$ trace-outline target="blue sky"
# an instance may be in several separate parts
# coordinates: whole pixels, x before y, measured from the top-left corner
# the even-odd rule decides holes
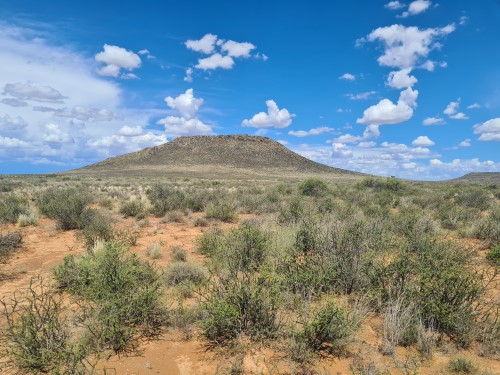
[[[249,2],[225,1],[210,2],[130,1],[113,2],[77,1],[0,1],[0,169],[0,173],[45,173],[76,168],[112,156],[163,143],[181,135],[242,133],[269,136],[304,156],[329,165],[369,173],[416,179],[446,179],[474,171],[500,171],[500,1],[363,1],[325,2],[255,1]]]

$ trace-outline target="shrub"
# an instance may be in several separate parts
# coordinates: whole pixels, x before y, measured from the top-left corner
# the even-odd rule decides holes
[[[359,326],[359,320],[351,311],[346,308],[338,306],[331,301],[314,313],[310,320],[305,323],[302,331],[295,335],[295,339],[299,341],[303,341],[311,351],[318,352],[323,351],[332,352],[337,352],[345,347],[352,335]]]
[[[209,223],[208,222],[205,218],[197,217],[195,219],[193,223],[195,227],[204,227],[208,226]]]
[[[21,233],[17,232],[6,234],[4,235],[0,235],[0,263],[4,262],[12,252],[14,250],[20,247],[22,242],[22,238]]]
[[[222,278],[216,279],[210,286],[201,307],[204,318],[201,322],[203,335],[215,345],[225,345],[242,333],[246,333],[252,338],[270,338],[274,336],[279,327],[277,320],[277,315],[279,303],[279,293],[275,284],[264,278],[243,272],[236,277]]]
[[[107,215],[99,211],[88,209],[81,216],[86,218],[83,221],[83,227],[81,233],[84,241],[84,245],[87,250],[91,250],[98,242],[107,242],[112,241],[115,237],[115,233],[112,226],[112,219]]]
[[[187,256],[186,251],[180,246],[173,246],[171,249],[171,258],[173,262],[186,262]]]
[[[298,188],[301,194],[303,195],[315,197],[321,197],[325,195],[329,192],[329,187],[324,181],[317,178],[308,178],[299,184]]]
[[[409,344],[417,338],[411,331],[415,326],[415,308],[412,303],[406,300],[402,294],[388,302],[384,315],[383,336],[382,352],[384,354],[393,355],[395,346],[404,343]],[[407,337],[411,335],[416,337]]]
[[[233,222],[237,220],[236,206],[235,203],[229,200],[217,200],[210,203],[206,206],[205,211],[206,218],[211,219],[215,219],[220,220],[224,222]]]
[[[14,195],[9,195],[0,201],[0,223],[16,223],[19,217],[19,215],[28,213],[28,205],[27,201]]]
[[[178,223],[183,223],[184,221],[184,216],[183,212],[178,210],[173,210],[175,211],[170,211],[166,213],[165,219],[167,222]]]
[[[492,202],[491,194],[487,191],[479,188],[472,188],[464,190],[460,190],[456,193],[455,200],[457,203],[465,207],[478,209],[482,211],[487,210],[490,206]]]
[[[54,275],[60,289],[65,290],[78,297],[83,298],[88,308],[86,315],[87,326],[91,326],[95,337],[102,349],[112,349],[116,352],[124,351],[135,345],[137,338],[157,335],[161,327],[165,322],[166,315],[160,300],[162,293],[162,288],[159,276],[152,265],[139,259],[136,254],[126,255],[126,249],[122,244],[112,242],[104,244],[95,251],[90,252],[79,258],[72,256],[66,257],[61,265],[55,269]]]
[[[38,220],[39,218],[37,213],[33,212],[31,212],[24,214],[20,214],[18,218],[17,223],[20,227],[32,226],[36,226],[38,224]]]
[[[130,200],[122,203],[120,207],[119,212],[121,214],[125,217],[136,217],[141,215],[144,211],[144,206],[141,201],[134,199]]]
[[[372,188],[377,191],[381,191],[385,190],[390,191],[398,191],[405,190],[406,186],[403,181],[393,177],[388,178],[384,179],[380,178],[366,177],[358,184],[358,187],[365,187]]]
[[[161,244],[158,242],[154,242],[154,243],[150,245],[146,251],[146,255],[151,258],[154,259],[161,259],[163,256],[163,252]]]
[[[39,195],[37,201],[41,214],[53,219],[57,222],[58,227],[63,230],[79,229],[83,227],[84,221],[83,215],[91,201],[91,197],[88,192],[75,189],[77,188],[68,188],[61,190],[53,188],[47,190]]]
[[[495,208],[490,212],[488,216],[481,218],[481,219],[475,228],[473,232],[474,236],[477,238],[495,243],[500,243],[500,208]]]
[[[168,286],[175,286],[181,284],[190,283],[196,285],[203,283],[208,278],[208,274],[206,270],[201,266],[195,263],[183,262],[174,262],[168,266],[165,270],[164,277],[166,282]]]
[[[211,228],[205,231],[202,236],[197,239],[197,249],[199,253],[212,257],[217,253],[222,245],[224,238],[224,234],[222,230],[218,227],[214,228]]]
[[[461,357],[459,358],[453,359],[449,361],[448,368],[451,372],[456,373],[466,374],[470,374],[474,373],[477,369],[473,362],[471,360]]]
[[[488,262],[496,266],[499,266],[500,268],[500,245],[496,245],[490,249],[486,255],[486,258]]]
[[[20,296],[15,294],[11,300],[0,300],[2,308],[1,315],[4,323],[0,329],[1,340],[4,347],[4,355],[8,358],[11,365],[15,365],[18,369],[32,373],[82,374],[86,373],[84,361],[86,356],[93,350],[83,342],[72,340],[73,336],[61,296],[52,290],[40,279],[32,279],[26,293]]]
[[[160,217],[164,216],[168,211],[182,209],[184,205],[184,201],[185,197],[183,192],[162,184],[157,183],[152,186],[146,193],[152,205],[151,211],[155,216]]]

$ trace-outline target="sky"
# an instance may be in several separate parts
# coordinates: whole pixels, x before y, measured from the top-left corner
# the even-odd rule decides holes
[[[114,156],[165,143],[183,135],[249,134],[267,136],[310,159],[336,167],[379,175],[424,180],[444,180],[476,171],[500,171],[500,0],[438,2],[434,0],[396,1],[198,1],[62,1],[0,0],[0,174],[47,173],[77,168]]]

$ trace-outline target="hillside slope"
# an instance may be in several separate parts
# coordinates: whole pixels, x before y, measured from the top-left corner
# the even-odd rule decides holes
[[[121,175],[152,175],[165,174],[171,176],[213,177],[214,175],[224,177],[250,177],[255,176],[268,177],[281,176],[298,177],[306,175],[325,175],[325,177],[341,176],[356,176],[361,174],[345,170],[331,167],[317,163],[291,151],[279,143],[267,137],[240,135],[223,135],[219,136],[189,136],[177,138],[170,142],[154,147],[148,148],[135,152],[107,159],[100,162],[68,173],[87,173]]]

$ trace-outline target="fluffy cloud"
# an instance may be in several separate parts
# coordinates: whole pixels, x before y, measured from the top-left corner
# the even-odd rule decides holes
[[[474,103],[466,107],[469,109],[477,109],[482,107],[477,103]]]
[[[423,120],[423,124],[424,126],[437,125],[444,124],[445,122],[443,118],[431,117],[430,117]]]
[[[201,39],[197,40],[186,40],[185,45],[188,49],[206,54],[210,54],[214,51],[216,40],[217,42],[217,35],[209,34],[205,34]]]
[[[15,138],[6,137],[0,136],[0,146],[4,147],[5,148],[13,149],[22,148],[20,149],[30,148],[31,146],[29,143],[19,139]]]
[[[26,128],[29,124],[20,116],[16,116],[12,117],[7,114],[3,116],[0,116],[0,131],[5,132],[16,132]]]
[[[435,142],[431,140],[428,136],[419,136],[414,140],[412,141],[412,145],[416,147],[427,147],[434,146],[435,144]]]
[[[395,10],[400,9],[405,7],[406,6],[398,1],[390,1],[390,2],[384,5],[384,7],[391,10]]]
[[[348,73],[347,73],[343,74],[343,75],[339,77],[339,79],[351,81],[353,81],[357,78],[352,74]]]
[[[458,146],[461,147],[470,147],[471,145],[471,139],[465,139],[465,140],[459,143]]]
[[[257,53],[253,55],[250,53],[258,47],[249,42],[239,42],[232,40],[227,40],[219,39],[217,35],[211,34],[207,34],[198,40],[189,40],[185,42],[185,46],[189,49],[204,54],[211,56],[200,58],[194,68],[206,71],[218,69],[232,69],[235,63],[235,58],[242,58],[246,59],[252,57],[265,61],[269,58],[265,54]],[[193,71],[191,66],[186,71],[185,81],[192,82],[192,77]]]
[[[324,127],[317,127],[319,128],[314,128],[307,131],[302,130],[296,131],[289,131],[288,134],[293,136],[300,137],[311,136],[318,135],[334,131],[335,130],[334,128]]]
[[[25,101],[13,98],[5,98],[0,101],[3,104],[8,105],[14,107],[23,107],[28,106],[28,102],[27,104]]]
[[[169,96],[164,99],[167,105],[172,109],[178,111],[181,116],[188,119],[195,117],[198,112],[200,107],[203,103],[203,98],[195,98],[193,88],[186,90],[186,92],[174,98],[174,97]]]
[[[232,40],[228,40],[221,45],[221,50],[225,52],[228,56],[233,57],[242,57],[246,58],[250,57],[250,52],[257,47],[251,43],[247,42],[236,42]]]
[[[408,88],[400,93],[400,97],[396,105],[388,99],[383,99],[377,104],[370,107],[364,111],[362,118],[357,119],[357,123],[372,125],[395,124],[409,120],[413,115],[413,111],[416,106],[416,100],[418,96],[418,91]]]
[[[474,125],[474,134],[480,134],[478,141],[500,141],[500,118],[493,118],[481,124]]]
[[[405,68],[399,71],[394,71],[390,72],[386,84],[391,87],[397,89],[402,89],[410,87],[413,87],[414,84],[418,82],[417,77],[410,75],[412,68]]]
[[[166,136],[162,134],[158,135],[149,132],[144,134],[136,136],[130,136],[116,135],[106,136],[99,139],[87,142],[87,146],[100,151],[106,155],[111,155],[119,153],[137,151],[146,147],[156,146],[167,142]]]
[[[227,69],[232,69],[234,62],[233,58],[229,56],[223,56],[218,53],[216,53],[208,57],[198,59],[198,63],[195,66],[195,68],[203,70],[213,70],[218,68]]]
[[[34,82],[29,81],[24,83],[7,84],[4,86],[3,93],[5,95],[9,95],[19,100],[29,100],[41,102],[59,103],[63,103],[63,99],[67,99],[59,91],[49,86],[44,86]]]
[[[209,125],[205,124],[197,117],[199,109],[203,102],[203,98],[196,98],[194,95],[193,89],[189,89],[175,98],[170,96],[166,97],[165,101],[168,107],[177,112],[180,116],[168,116],[158,121],[157,124],[164,125],[166,133],[173,136],[180,135],[203,135],[212,133],[212,129]]]
[[[451,33],[455,30],[455,26],[451,24],[441,28],[436,28],[420,29],[414,26],[408,27],[396,24],[390,26],[377,28],[370,33],[366,38],[357,42],[371,41],[369,42],[379,41],[383,43],[384,47],[384,54],[378,58],[379,64],[383,66],[394,67],[402,69],[415,67],[421,61],[425,59],[433,49],[437,49],[440,45],[435,40]]]
[[[72,108],[52,109],[56,117],[70,118],[82,121],[106,121],[106,122],[118,119],[118,116],[111,111],[107,109],[100,109],[92,108],[84,106],[75,106]],[[49,112],[52,108],[43,107],[39,107],[35,110],[45,112]]]
[[[43,136],[43,140],[48,143],[69,143],[74,142],[73,138],[66,132],[61,129],[58,124],[50,123],[45,126],[45,133]]]
[[[405,18],[411,15],[416,15],[424,12],[428,9],[429,9],[432,4],[432,2],[428,0],[416,0],[412,2],[411,2],[408,8],[408,11],[403,12],[400,16],[400,17]]]
[[[347,158],[352,157],[353,153],[344,143],[339,142],[336,142],[332,143],[332,149],[331,156],[334,158]]]
[[[280,110],[277,105],[273,100],[266,100],[267,109],[267,113],[263,112],[260,112],[254,115],[251,119],[247,119],[243,120],[242,125],[247,127],[262,128],[272,127],[279,128],[284,128],[289,126],[292,122],[292,118],[296,116],[295,114],[290,114],[288,110],[284,108]]]
[[[454,102],[450,102],[443,112],[445,114],[449,116],[450,118],[459,120],[468,119],[467,115],[466,114],[462,112],[458,112],[458,111],[460,104],[461,99],[459,98],[458,100]]]
[[[141,58],[133,52],[125,49],[121,47],[105,44],[103,48],[103,51],[95,55],[95,61],[103,63],[107,65],[97,70],[98,74],[105,76],[120,77],[121,69],[125,69],[130,71],[139,68],[141,65]]]
[[[138,126],[133,127],[127,126],[123,126],[119,131],[119,135],[127,136],[128,137],[141,135],[143,132],[143,131],[142,127]]]

